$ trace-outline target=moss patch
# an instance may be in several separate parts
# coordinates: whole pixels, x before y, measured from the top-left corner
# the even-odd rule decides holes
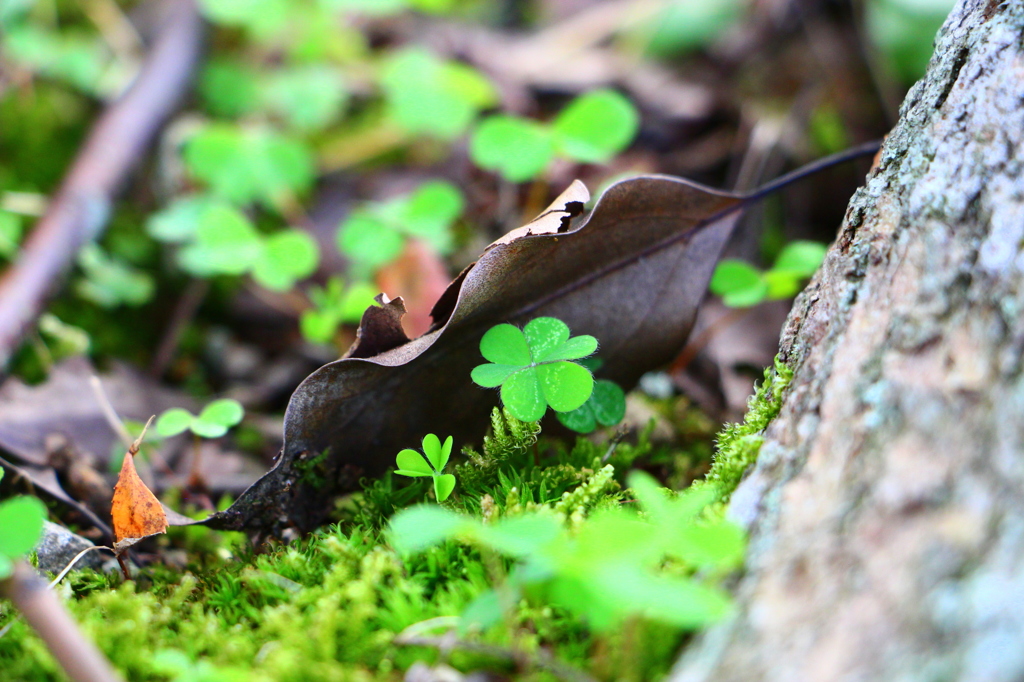
[[[652,679],[667,673],[686,634],[670,627],[636,620],[614,636],[598,636],[562,610],[523,599],[500,625],[464,637],[479,648],[441,653],[435,647],[399,645],[395,638],[408,627],[436,618],[457,616],[509,568],[498,557],[482,557],[475,548],[452,542],[413,556],[400,556],[386,543],[387,520],[399,509],[431,496],[429,483],[388,475],[368,483],[339,507],[338,522],[297,543],[255,556],[240,535],[217,533],[201,527],[174,528],[161,542],[189,562],[183,570],[153,564],[133,583],[121,584],[121,577],[85,571],[71,574],[60,587],[75,618],[127,679],[190,682],[221,680],[400,680],[412,664],[444,662],[460,670],[488,669],[526,679],[555,679],[545,661],[552,658],[601,679]],[[599,442],[579,438],[571,447],[538,439],[539,428],[495,412],[491,433],[480,451],[464,450],[465,463],[456,468],[459,485],[444,507],[490,519],[545,507],[575,528],[596,511],[623,504],[622,476],[639,460],[660,470],[663,480],[688,479],[695,461],[706,457],[706,441],[685,448],[654,448],[643,433],[636,444]],[[752,398],[745,422],[727,426],[718,437],[718,450],[708,476],[695,485],[715,485],[720,495],[713,509],[721,509],[760,447],[761,433],[781,407],[781,394],[793,373],[778,360]],[[0,640],[0,666],[6,678],[29,681],[64,679],[42,641],[4,604],[0,604],[0,626],[15,620],[8,634]]]
[[[727,424],[721,431],[716,439],[716,450],[711,469],[703,481],[696,482],[694,486],[713,485],[717,490],[719,498],[708,513],[722,514],[731,496],[747,470],[756,460],[764,440],[762,434],[769,424],[778,414],[782,406],[782,394],[792,379],[793,371],[776,356],[773,366],[766,369],[763,380],[748,401],[748,410],[742,423]]]
[[[504,622],[481,634],[466,635],[483,651],[455,650],[444,656],[434,647],[396,645],[396,636],[411,625],[440,617],[457,616],[509,566],[457,542],[403,558],[387,544],[384,530],[393,512],[431,495],[424,481],[387,476],[371,482],[341,505],[338,522],[293,545],[255,556],[242,537],[198,527],[174,528],[162,542],[190,561],[184,571],[156,565],[144,569],[135,583],[122,584],[119,577],[85,571],[71,574],[60,587],[76,620],[127,679],[189,682],[212,680],[400,680],[415,662],[445,662],[460,670],[489,669],[527,679],[554,679],[544,661],[551,658],[601,678],[647,679],[667,672],[684,633],[645,622],[631,623],[629,634],[600,638],[562,610],[522,600]],[[445,507],[494,519],[545,506],[571,526],[582,522],[596,510],[619,505],[623,496],[620,478],[639,457],[650,458],[654,449],[643,435],[636,444],[620,443],[606,460],[609,445],[580,438],[571,446],[537,441],[537,427],[495,414],[494,427],[481,452],[466,451],[468,463],[458,467],[459,487]],[[29,681],[64,679],[50,653],[23,621],[17,619],[0,644],[0,666],[5,678]],[[9,605],[0,605],[0,627],[14,619]],[[535,446],[544,455],[542,466],[535,460]]]

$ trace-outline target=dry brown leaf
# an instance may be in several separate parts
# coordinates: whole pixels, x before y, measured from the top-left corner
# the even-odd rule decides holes
[[[630,389],[644,373],[672,361],[683,347],[721,251],[741,213],[750,204],[808,174],[877,150],[877,144],[866,144],[810,164],[746,194],[719,191],[671,176],[638,176],[615,183],[604,192],[588,216],[572,224],[586,199],[585,186],[575,184],[533,223],[488,247],[476,263],[465,268],[434,306],[432,330],[410,341],[400,325],[405,303],[383,299],[365,313],[356,343],[345,357],[316,370],[294,391],[286,411],[284,445],[276,466],[239,497],[230,508],[203,521],[212,528],[279,533],[287,526],[311,531],[333,507],[334,497],[355,487],[361,477],[382,472],[400,449],[414,446],[424,433],[440,430],[466,443],[481,436],[499,394],[482,390],[470,380],[471,370],[480,362],[479,343],[484,333],[497,323],[523,324],[538,316],[558,317],[576,334],[591,334],[601,342],[602,376]]]
[[[138,475],[134,463],[134,458],[145,434],[145,428],[142,434],[129,448],[125,456],[114,492],[111,510],[115,537],[113,548],[116,555],[120,555],[129,547],[146,537],[166,532],[167,526],[167,516],[160,502]]]

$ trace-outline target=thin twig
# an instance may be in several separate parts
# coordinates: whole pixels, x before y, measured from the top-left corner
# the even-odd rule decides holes
[[[87,553],[94,550],[105,549],[109,551],[114,551],[110,547],[100,545],[88,547],[77,554],[60,572],[47,586],[51,591],[73,568],[78,561]],[[6,625],[0,629],[0,638],[3,638],[17,620],[17,615]]]
[[[78,561],[87,553],[91,551],[104,549],[113,552],[113,548],[103,545],[97,545],[88,547],[77,554],[61,572],[49,583],[48,588],[53,589],[73,568]]]
[[[198,311],[209,290],[209,280],[203,279],[192,279],[176,304],[167,327],[160,343],[153,357],[149,370],[150,377],[158,378],[162,377],[173,359],[183,333]]]
[[[90,386],[93,390],[105,419],[110,427],[118,436],[125,447],[130,449],[135,441],[130,434],[106,393],[101,380],[96,374],[90,374]],[[175,473],[166,460],[160,455],[158,449],[150,450],[149,458],[164,475],[173,476]],[[149,483],[155,482],[156,478],[148,462],[142,461],[139,466],[140,476]],[[155,415],[150,417],[147,427],[154,419]]]
[[[70,679],[76,682],[113,682],[121,680],[102,653],[83,634],[61,603],[57,596],[28,564],[19,560],[15,565],[13,576],[0,582],[0,597],[10,599],[26,620],[37,632]]]
[[[0,368],[5,367],[22,336],[38,315],[61,273],[67,269],[82,245],[100,234],[109,216],[113,198],[163,122],[173,111],[188,85],[199,56],[202,25],[194,0],[166,0],[166,15],[152,49],[133,84],[121,98],[104,112],[94,127],[46,211],[25,243],[18,258],[0,280]]]
[[[90,387],[93,391],[105,419],[110,427],[118,436],[126,448],[131,446],[133,439],[121,420],[103,388],[100,378],[95,374],[91,374],[89,378]]]
[[[684,371],[694,359],[710,342],[718,334],[734,324],[750,313],[751,308],[733,308],[713,321],[684,347],[677,357],[671,364],[668,371],[670,375]]]

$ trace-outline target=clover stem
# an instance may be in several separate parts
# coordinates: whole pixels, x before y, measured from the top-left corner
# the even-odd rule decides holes
[[[201,463],[202,445],[201,440],[198,434],[193,433],[193,456],[190,465],[189,475],[187,481],[186,487],[193,490],[206,491],[206,486],[202,476],[200,467]]]

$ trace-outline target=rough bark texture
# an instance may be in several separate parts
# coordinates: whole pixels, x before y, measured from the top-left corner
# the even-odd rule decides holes
[[[992,682],[1024,679],[1024,208],[1024,1],[968,0],[960,2],[941,31],[929,73],[909,94],[875,171],[851,202],[842,230],[820,274],[795,305],[783,334],[781,354],[795,373],[779,416],[768,428],[758,462],[733,496],[730,514],[748,527],[752,538],[745,575],[739,580],[736,617],[695,640],[671,676],[677,682],[704,680],[981,680]]]

